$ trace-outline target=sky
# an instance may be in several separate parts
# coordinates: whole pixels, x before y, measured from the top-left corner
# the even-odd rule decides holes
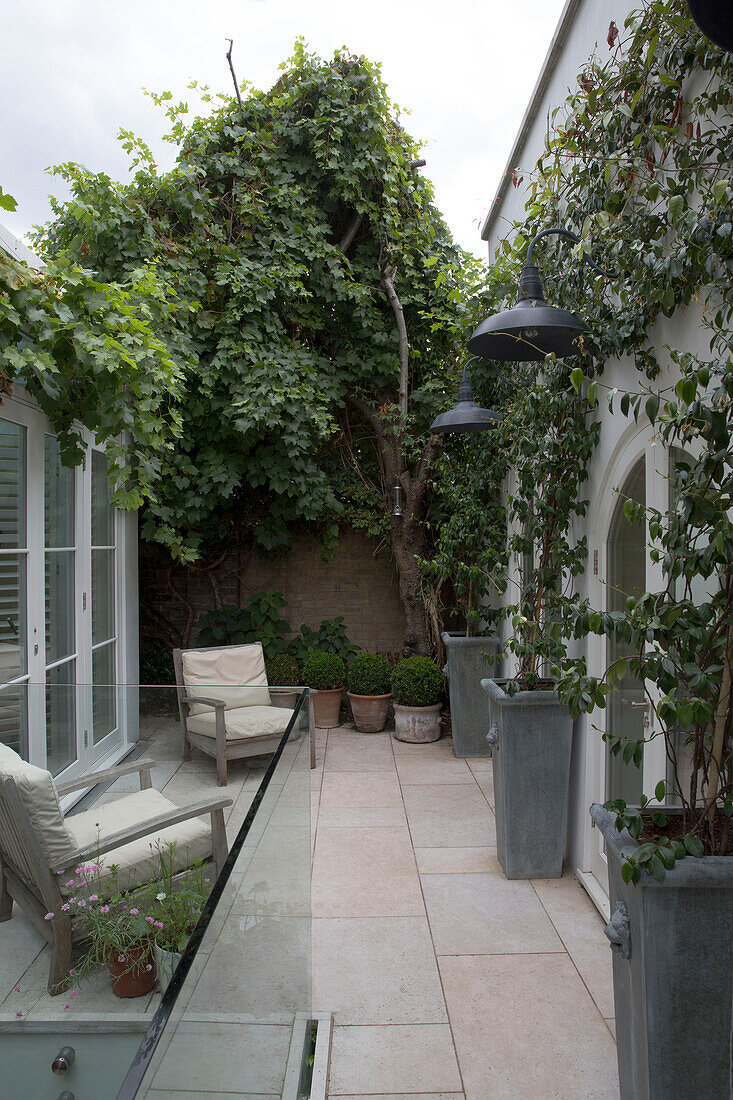
[[[116,139],[121,126],[136,133],[149,143],[162,169],[172,166],[176,149],[160,140],[166,120],[141,89],[166,90],[196,106],[187,86],[193,79],[211,86],[212,91],[234,92],[226,58],[227,38],[234,39],[233,58],[238,79],[267,90],[277,78],[279,64],[291,55],[296,37],[303,36],[311,49],[326,57],[342,46],[380,63],[391,98],[409,113],[402,117],[406,130],[423,142],[424,172],[434,183],[437,203],[458,242],[478,256],[486,256],[479,228],[490,206],[565,0],[373,0],[299,0],[55,0],[0,0],[0,186],[19,202],[16,213],[0,212],[0,220],[19,237],[50,218],[49,191],[63,199],[66,185],[47,174],[48,166],[72,160],[121,180],[129,179],[129,160]]]

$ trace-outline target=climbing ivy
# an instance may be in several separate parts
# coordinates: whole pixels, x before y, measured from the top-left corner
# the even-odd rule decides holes
[[[733,385],[733,190],[731,186],[733,61],[698,32],[681,0],[661,0],[632,11],[621,29],[610,24],[607,53],[596,52],[584,67],[565,102],[552,113],[544,152],[531,177],[526,221],[515,226],[500,263],[515,271],[535,230],[564,223],[582,239],[567,263],[567,245],[553,246],[541,262],[547,299],[578,310],[591,328],[578,358],[566,364],[548,361],[525,399],[518,400],[509,416],[515,426],[510,458],[517,469],[517,486],[509,511],[520,529],[513,534],[513,549],[534,554],[535,566],[515,608],[513,648],[520,655],[519,684],[527,686],[527,658],[546,658],[559,679],[558,689],[574,713],[605,706],[606,696],[633,664],[655,713],[652,736],[663,736],[673,779],[659,783],[656,799],[672,793],[683,806],[683,838],[650,840],[624,868],[624,876],[636,880],[644,869],[659,878],[684,854],[729,853],[733,848],[733,765],[731,750],[733,635],[731,432]],[[573,522],[587,507],[578,497],[598,431],[592,410],[603,400],[613,415],[651,421],[661,445],[685,450],[676,462],[670,508],[659,512],[628,500],[624,509],[628,521],[646,524],[652,559],[661,564],[663,587],[659,592],[628,594],[626,612],[601,613],[573,593],[572,575],[584,567],[585,541],[573,541]],[[567,660],[567,640],[592,632],[622,640],[633,654],[596,677],[589,676],[583,659]],[[635,368],[636,383],[623,391],[604,381],[604,364],[616,360]],[[676,347],[664,319],[686,310],[692,315],[690,347]],[[640,764],[644,743],[609,735],[611,751]],[[641,835],[643,814],[614,802],[619,824]],[[588,254],[618,277],[586,277],[578,261]],[[550,569],[543,569],[543,535],[554,521],[556,533],[549,545]],[[683,784],[680,756],[685,741],[692,774]],[[563,462],[576,461],[577,471],[566,477]],[[655,810],[655,828],[667,824]],[[537,637],[556,643],[537,646]]]

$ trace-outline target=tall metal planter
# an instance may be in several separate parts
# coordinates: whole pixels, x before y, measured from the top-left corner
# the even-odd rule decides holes
[[[633,855],[638,845],[626,830],[617,831],[615,815],[594,804],[590,815],[605,837],[608,862],[611,920],[606,930],[613,952],[613,977],[621,1100],[686,1100],[693,1097],[729,1097],[733,1084],[733,857],[686,858],[666,873],[663,884],[644,874],[636,886],[624,883],[621,873],[625,855]]]
[[[498,653],[499,641],[495,636],[467,637],[463,634],[444,632],[441,636],[446,648],[447,662],[444,671],[448,677],[452,733],[454,750],[456,757],[491,757],[491,748],[486,739],[488,724],[488,706],[486,696],[481,687],[481,682],[489,667],[484,659],[485,654],[494,654]]]
[[[502,682],[484,678],[480,685],[489,697],[489,727],[487,739],[493,750],[492,754],[498,859],[508,879],[561,878],[565,838],[572,738],[572,721],[568,711],[552,690],[521,691],[512,696],[504,693]]]

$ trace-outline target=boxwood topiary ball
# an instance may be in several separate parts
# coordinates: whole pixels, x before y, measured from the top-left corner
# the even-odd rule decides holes
[[[400,705],[417,707],[434,705],[440,702],[444,685],[443,673],[431,659],[426,657],[409,657],[399,662],[392,674],[391,682],[394,701]]]

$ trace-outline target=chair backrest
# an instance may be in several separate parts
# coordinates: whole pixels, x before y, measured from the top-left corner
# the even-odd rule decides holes
[[[64,859],[76,848],[66,825],[60,806],[58,796],[50,772],[29,763],[7,746],[0,744],[0,775],[12,780],[24,807],[31,826],[47,862],[53,862]],[[6,843],[11,844],[11,827],[6,817],[14,811],[8,805],[0,818],[0,850],[6,851]]]
[[[189,698],[199,696],[220,699],[224,702],[227,710],[235,709],[250,705],[272,705],[267,683],[262,645],[258,643],[184,650],[180,652],[182,680]],[[211,713],[211,707],[193,702],[189,704],[190,714]]]

